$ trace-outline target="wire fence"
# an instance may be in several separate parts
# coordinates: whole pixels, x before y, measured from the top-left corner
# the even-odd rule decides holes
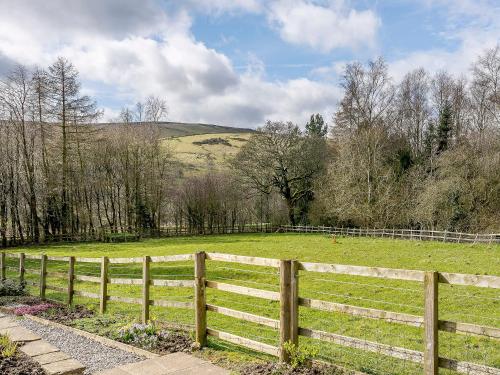
[[[399,375],[436,374],[500,374],[500,276],[491,276],[303,262],[216,253],[200,253],[170,256],[134,258],[94,258],[52,257],[2,253],[0,268],[2,278],[19,278],[32,283],[42,296],[57,296],[70,303],[73,296],[96,302],[101,312],[119,305],[127,305],[131,314],[139,314],[145,322],[152,311],[162,320],[192,326],[197,341],[202,347],[208,338],[223,346],[232,344],[289,360],[284,344],[290,341],[302,348],[317,348],[317,359],[367,373]]]

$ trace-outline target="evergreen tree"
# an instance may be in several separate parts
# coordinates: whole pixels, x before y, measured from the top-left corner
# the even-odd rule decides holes
[[[437,131],[437,155],[444,151],[448,149],[449,146],[452,127],[452,112],[451,105],[447,102],[444,106],[440,114],[439,125]]]
[[[327,135],[328,127],[325,123],[323,117],[319,114],[315,114],[311,115],[310,121],[306,124],[306,133],[307,135],[323,137]]]

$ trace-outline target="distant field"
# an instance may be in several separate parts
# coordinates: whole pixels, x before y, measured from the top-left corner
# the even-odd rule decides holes
[[[129,257],[191,253],[202,250],[265,257],[317,262],[477,274],[500,275],[500,246],[461,244],[366,238],[338,238],[336,244],[327,236],[316,234],[240,234],[236,235],[187,237],[149,240],[137,243],[113,244],[96,243],[82,244],[66,244],[15,249],[38,254],[42,252],[58,256],[71,255],[87,257]],[[353,276],[300,272],[300,296],[322,300],[419,315],[423,314],[423,289],[421,283]],[[300,308],[300,325],[306,327],[420,351],[423,350],[423,329],[348,315]],[[440,319],[480,324],[496,327],[500,327],[500,296],[497,289],[465,287],[440,284]],[[303,342],[318,347],[321,358],[372,374],[412,375],[421,372],[420,366],[381,355],[300,338]],[[500,368],[500,344],[498,340],[440,332],[440,355]],[[280,290],[276,269],[210,261],[207,265],[207,279],[274,291]],[[209,303],[279,319],[279,309],[276,302],[209,289],[207,293]],[[276,330],[209,312],[208,326],[273,345],[279,343]],[[152,268],[153,278],[177,279],[191,279],[193,274],[193,262],[181,262],[173,264],[155,264]],[[191,302],[194,296],[190,289],[151,287],[151,297]],[[152,307],[153,314],[161,320],[188,323],[193,323],[192,311],[180,309],[168,309]],[[139,316],[139,306],[110,302],[109,320],[116,316],[127,316],[116,321],[118,325]],[[141,265],[111,265],[110,276],[141,278]],[[140,286],[110,285],[110,295],[140,297]],[[237,356],[243,353],[233,346],[216,340],[211,340],[211,346],[230,356]],[[77,264],[76,274],[99,275],[99,265]],[[98,285],[79,281],[75,289],[98,292]],[[64,271],[67,266],[49,262],[49,271]],[[47,284],[64,286],[58,280],[49,278]],[[48,297],[63,298],[58,292],[48,291]],[[95,304],[95,302],[79,297],[77,303]],[[37,265],[30,260],[26,267],[35,269]],[[89,323],[81,322],[82,326],[89,329]],[[91,323],[90,329],[101,329]],[[28,275],[35,280],[37,275]],[[452,372],[440,371],[444,375]]]
[[[254,130],[235,127],[215,125],[213,124],[190,123],[172,122],[160,122],[155,125],[158,125],[160,129],[160,133],[161,137],[178,137],[202,134],[236,133],[248,133]],[[99,128],[119,128],[123,124],[111,123],[100,123],[95,126]]]
[[[182,162],[187,170],[192,172],[212,170],[216,171],[225,170],[227,167],[227,161],[237,153],[242,145],[249,139],[252,133],[241,133],[228,132],[224,133],[219,133],[201,134],[168,138],[164,142],[172,151],[174,156],[178,161]],[[222,143],[215,143],[221,140],[225,141]],[[215,144],[210,144],[211,140]]]

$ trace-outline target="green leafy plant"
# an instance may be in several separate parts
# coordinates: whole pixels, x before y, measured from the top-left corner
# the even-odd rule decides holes
[[[300,347],[292,342],[288,341],[284,343],[284,349],[290,357],[290,366],[294,369],[304,366],[309,365],[313,358],[317,356],[319,352],[319,350],[313,346],[307,345],[302,344]]]
[[[6,335],[0,335],[0,357],[5,358],[11,357],[14,356],[17,350],[17,343],[12,342]]]
[[[22,296],[27,295],[27,293],[25,289],[26,283],[24,282],[20,282],[16,280],[7,279],[5,280],[0,281],[0,296]]]

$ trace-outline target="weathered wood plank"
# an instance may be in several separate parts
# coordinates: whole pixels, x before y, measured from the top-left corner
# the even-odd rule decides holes
[[[75,274],[75,258],[76,257],[73,256],[69,257],[68,268],[68,277],[67,298],[67,303],[70,307],[73,303],[74,288]]]
[[[220,290],[234,293],[244,295],[266,299],[276,301],[280,301],[280,293],[278,292],[257,289],[218,282],[207,280],[206,287]]]
[[[53,261],[58,261],[65,262],[69,261],[69,257],[63,257],[51,256],[47,256],[48,260]]]
[[[470,375],[500,375],[500,368],[494,368],[483,365],[476,364],[468,362],[459,361],[457,360],[440,357],[439,360],[439,367],[448,369],[453,370],[459,373]]]
[[[195,304],[194,302],[195,310],[195,341],[198,347],[201,348],[206,345],[206,329],[207,325],[206,302],[206,252],[199,252],[195,254],[194,263],[194,269],[195,277],[194,282]]]
[[[77,262],[86,263],[101,263],[101,258],[93,258],[77,257],[76,260]]]
[[[423,282],[425,271],[413,270],[395,269],[375,267],[355,266],[350,265],[328,264],[319,263],[299,262],[299,266],[301,270],[315,272],[340,274],[370,277],[401,280],[416,281]]]
[[[88,297],[86,298],[100,299],[100,294],[96,293],[94,293],[83,291],[79,291],[75,290],[74,293],[75,295],[79,296]]]
[[[35,260],[39,260],[41,259],[41,255],[36,255],[26,254],[25,257],[26,259]]]
[[[174,287],[194,287],[194,281],[192,280],[168,280],[152,279],[151,281],[151,285],[155,286]]]
[[[280,263],[280,353],[279,360],[286,363],[290,363],[290,353],[285,349],[285,345],[290,339],[291,304],[291,260],[281,260]]]
[[[291,278],[290,287],[291,291],[290,300],[290,339],[293,344],[297,345],[299,344],[298,339],[299,315],[299,264],[297,260],[292,260],[291,265]]]
[[[461,285],[478,287],[493,288],[500,289],[500,276],[479,275],[448,273],[439,272],[439,283],[445,283],[455,285]]]
[[[209,328],[207,328],[207,335],[215,337],[256,351],[261,352],[275,356],[279,356],[279,348],[252,340],[235,335],[220,331]]]
[[[143,259],[143,266],[142,289],[142,322],[146,324],[149,320],[150,293],[150,257],[146,255]]]
[[[107,300],[108,300],[107,296],[108,274],[108,269],[109,261],[108,257],[102,257],[101,262],[101,270],[100,293],[100,313],[103,314],[105,313],[107,305]]]
[[[275,329],[279,329],[280,325],[280,321],[278,320],[260,316],[253,314],[214,305],[207,304],[207,311],[211,311],[227,316],[236,318],[250,322],[270,327]]]
[[[479,325],[467,323],[448,321],[443,321],[439,320],[439,330],[448,332],[457,333],[465,333],[479,336],[483,336],[495,339],[500,339],[500,328]]]
[[[101,278],[100,277],[81,275],[76,275],[74,276],[75,280],[80,281],[86,282],[99,283],[101,282]]]
[[[41,259],[40,268],[40,299],[45,299],[46,284],[46,280],[47,270],[46,272],[47,264],[47,257],[46,255],[42,255]]]
[[[142,298],[121,297],[119,297],[121,296],[107,296],[106,300],[109,301],[115,301],[133,304],[142,304]]]
[[[207,260],[217,261],[237,263],[253,265],[280,268],[280,260],[276,259],[246,256],[235,255],[219,253],[207,253]]]
[[[109,258],[109,263],[114,264],[133,264],[135,263],[139,264],[143,262],[143,258],[139,257],[134,257],[136,258]]]
[[[177,254],[179,255],[161,256],[152,256],[150,261],[156,263],[161,262],[167,262],[188,261],[192,261],[194,258],[194,254]]]
[[[194,309],[194,305],[195,306],[193,302],[173,301],[163,300],[150,300],[150,305],[157,306],[165,307],[178,308],[190,309]]]
[[[409,314],[386,311],[377,309],[360,307],[338,303],[300,297],[298,305],[324,311],[339,312],[355,316],[359,316],[372,319],[385,320],[391,322],[404,324],[417,327],[423,326],[424,318],[419,316]]]
[[[438,273],[436,272],[430,271],[425,273],[424,286],[424,357],[424,375],[437,375],[439,370],[438,359],[438,277]]]
[[[350,337],[327,332],[299,327],[299,335],[311,338],[334,343],[334,344],[381,354],[392,357],[419,363],[423,363],[423,354],[424,353],[404,348],[396,347],[388,345]]]
[[[110,278],[109,281],[110,284],[130,285],[142,285],[143,283],[143,279],[138,279],[140,278],[135,279],[129,278]]]

